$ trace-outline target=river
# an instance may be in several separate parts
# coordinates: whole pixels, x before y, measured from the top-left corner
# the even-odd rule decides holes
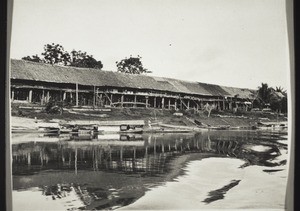
[[[284,210],[285,195],[287,180],[288,143],[286,130],[281,131],[269,130],[251,130],[247,131],[237,130],[227,131],[205,131],[198,133],[166,134],[142,134],[122,135],[116,134],[89,136],[81,136],[33,134],[12,134],[13,210],[91,210],[114,209],[138,210],[151,209],[162,210],[213,209],[273,209]]]

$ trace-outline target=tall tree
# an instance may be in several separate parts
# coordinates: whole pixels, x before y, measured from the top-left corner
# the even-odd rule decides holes
[[[151,71],[149,71],[145,68],[143,66],[141,60],[143,58],[138,55],[139,56],[135,57],[130,56],[130,58],[126,58],[118,62],[117,60],[116,65],[119,73],[120,72],[132,74],[138,74],[147,73],[151,73]]]
[[[280,86],[278,88],[276,85],[275,90],[277,92],[279,92],[283,94],[284,95],[288,94],[287,93],[286,89],[285,91],[284,88]]]
[[[59,64],[68,65],[70,62],[70,57],[69,53],[65,51],[62,45],[53,43],[51,44],[46,44],[44,47],[44,51],[42,54],[44,57],[45,62],[51,64]]]
[[[63,46],[59,44],[57,44],[51,43],[53,44],[46,44],[44,47],[44,52],[40,55],[42,55],[42,58],[38,57],[37,55],[32,57],[28,56],[21,58],[25,60],[36,62],[42,62],[52,64],[57,64],[61,65],[78,67],[102,69],[103,65],[101,61],[97,61],[92,55],[88,55],[86,52],[78,51],[74,50],[70,53],[64,50]]]
[[[262,83],[260,87],[258,87],[258,97],[262,104],[266,104],[270,102],[270,98],[272,90],[272,88],[268,87],[268,84],[266,83]]]
[[[264,83],[261,83],[263,84],[259,87],[258,88],[258,96],[256,100],[262,109],[266,104],[270,104],[270,108],[274,111],[278,112],[282,112],[286,113],[287,111],[287,94],[285,90],[281,87],[276,87],[275,89],[271,87],[268,87],[268,84]]]
[[[101,61],[96,61],[98,60],[94,59],[92,55],[89,55],[85,52],[84,52],[73,50],[71,53],[70,66],[79,67],[89,68],[102,69],[103,67],[103,65]]]

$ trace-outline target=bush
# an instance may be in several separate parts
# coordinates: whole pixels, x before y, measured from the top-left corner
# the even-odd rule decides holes
[[[63,102],[49,101],[46,105],[45,109],[46,113],[51,114],[62,114],[63,108]]]

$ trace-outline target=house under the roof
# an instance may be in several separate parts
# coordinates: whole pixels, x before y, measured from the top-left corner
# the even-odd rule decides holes
[[[21,60],[11,60],[11,98],[14,103],[20,101],[33,103],[44,104],[51,100],[58,101],[63,101],[75,106],[114,107],[139,107],[167,109],[202,109],[206,103],[213,104],[220,110],[231,109],[238,107],[249,108],[249,104],[255,97],[255,90],[221,86],[196,82],[184,81],[175,79],[142,75],[136,75],[86,68],[79,68],[45,64],[32,62]]]

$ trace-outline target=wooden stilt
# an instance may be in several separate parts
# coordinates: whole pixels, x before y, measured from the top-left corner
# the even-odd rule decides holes
[[[11,101],[14,101],[14,91],[12,91],[11,96]]]
[[[46,100],[47,104],[50,100],[50,91],[47,91]]]
[[[76,176],[77,174],[77,157],[78,155],[77,148],[75,148],[75,160],[74,162],[75,166],[74,164],[75,171]]]
[[[133,150],[133,158],[136,159],[136,147],[134,147]]]
[[[104,106],[103,99],[103,94],[101,92],[100,97],[100,106]]]
[[[124,95],[121,95],[121,107],[123,107],[124,97]]]
[[[156,139],[155,137],[154,144],[154,155],[156,155]]]
[[[156,97],[154,97],[154,108],[156,108]]]
[[[31,103],[32,101],[32,90],[29,90],[28,101],[29,102]]]
[[[96,104],[96,88],[97,87],[93,86],[93,108],[95,108]]]
[[[31,163],[31,156],[30,152],[28,153],[27,154],[27,163],[30,167]]]
[[[146,108],[148,108],[148,104],[149,100],[147,95],[145,98],[146,98]]]
[[[134,107],[136,107],[137,100],[137,96],[135,94],[134,96]]]
[[[180,110],[182,110],[183,106],[182,100],[180,100]]]
[[[76,106],[77,108],[79,104],[78,100],[79,100],[78,90],[79,92],[78,87],[78,83],[76,83]]]
[[[169,98],[168,103],[168,108],[170,111],[171,107],[171,98]]]
[[[162,108],[163,110],[164,108],[164,97],[162,97],[162,102],[161,100]]]
[[[120,152],[120,161],[123,161],[123,147],[121,147]]]

